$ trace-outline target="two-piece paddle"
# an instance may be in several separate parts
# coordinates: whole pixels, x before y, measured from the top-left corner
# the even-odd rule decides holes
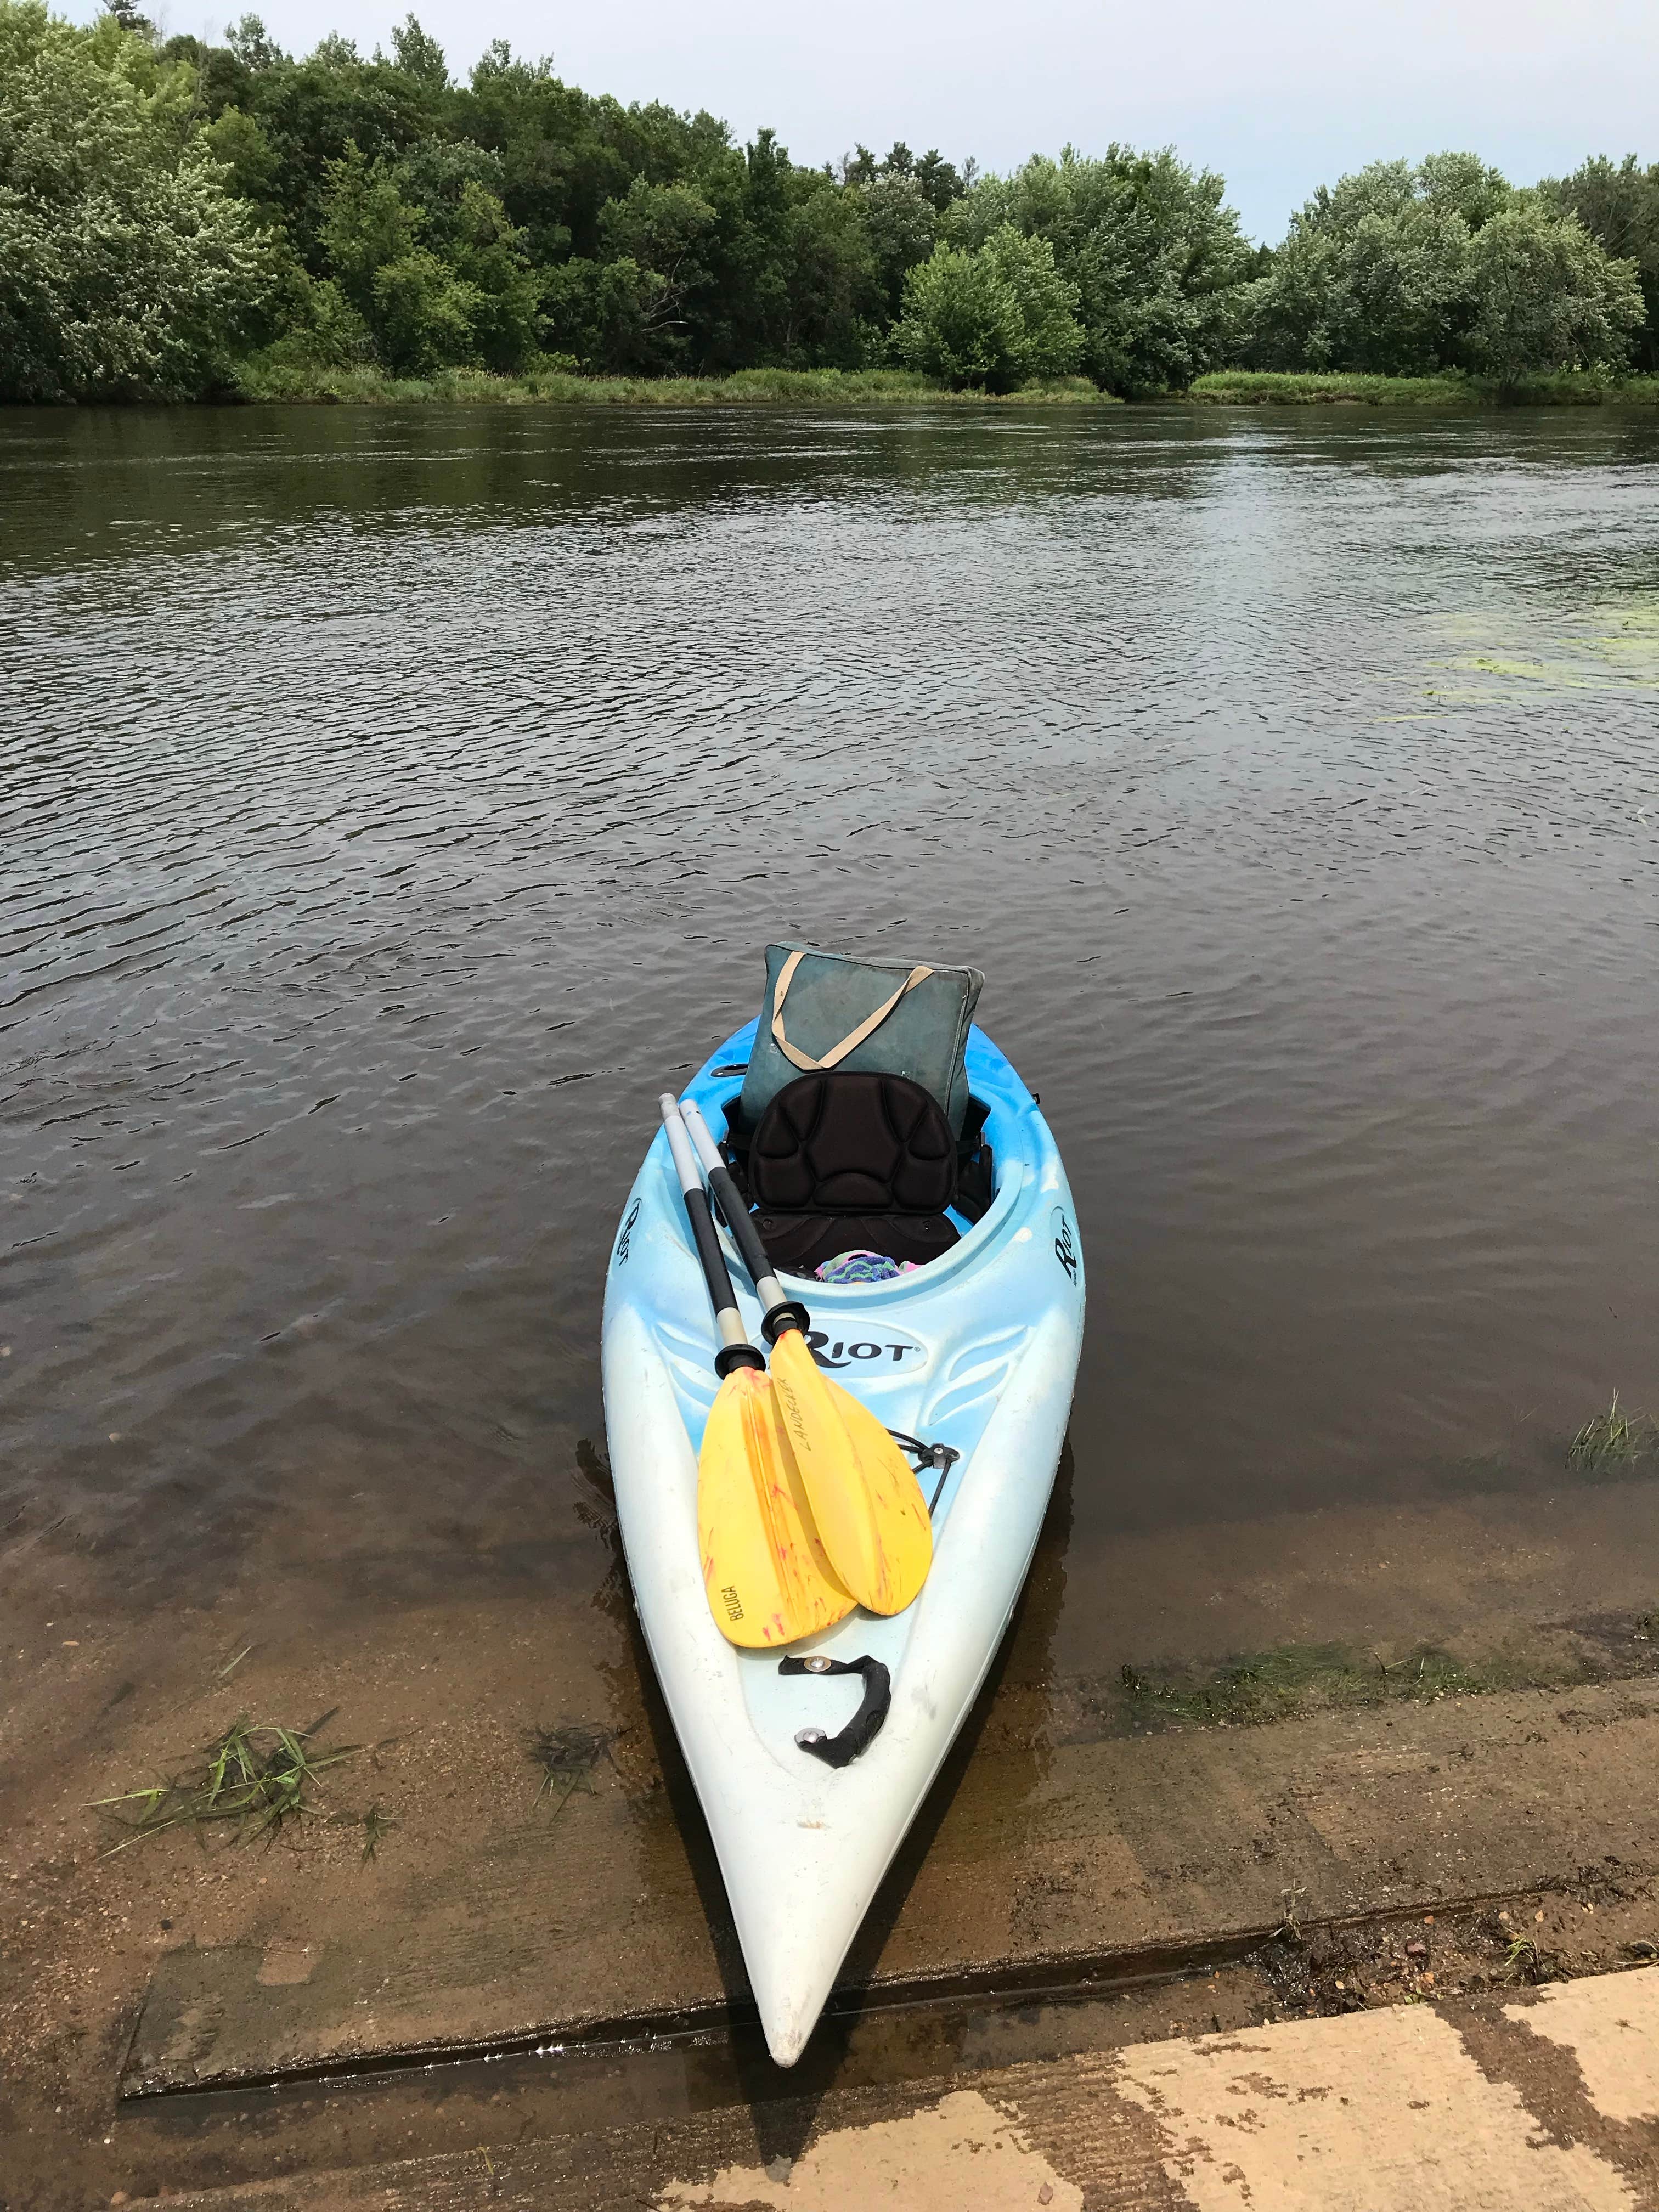
[[[748,1341],[695,1157],[672,1094],[662,1094],[659,1107],[721,1341],[714,1363],[721,1382],[706,1424],[699,1462],[697,1534],[704,1579],[713,1618],[730,1642],[746,1647],[780,1646],[831,1626],[853,1610],[854,1597],[836,1577],[818,1535],[787,1431],[784,1407],[759,1352]]]
[[[861,1605],[880,1614],[897,1613],[911,1602],[921,1589],[932,1562],[931,1517],[915,1474],[886,1429],[858,1400],[822,1375],[805,1337],[810,1317],[805,1305],[784,1294],[747,1208],[695,1103],[687,1101],[679,1110],[762,1304],[763,1332],[772,1346],[770,1371],[813,1516],[834,1571]]]

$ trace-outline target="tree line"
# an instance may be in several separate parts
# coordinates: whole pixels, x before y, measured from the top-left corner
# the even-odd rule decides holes
[[[369,58],[340,36],[291,58],[247,15],[217,43],[156,34],[128,0],[85,28],[52,15],[43,0],[0,0],[0,398],[29,400],[196,397],[235,390],[239,363],[426,376],[447,368],[659,376],[764,368],[910,368],[949,386],[1001,391],[1073,375],[1126,398],[1179,390],[1218,367],[1478,374],[1509,385],[1559,368],[1659,370],[1659,167],[1594,158],[1568,178],[1519,189],[1471,154],[1374,164],[1315,194],[1273,249],[1246,240],[1218,176],[1164,150],[1035,156],[1007,177],[896,144],[880,158],[861,146],[834,167],[800,167],[767,129],[741,145],[715,117],[588,94],[496,42],[461,83],[413,15]]]

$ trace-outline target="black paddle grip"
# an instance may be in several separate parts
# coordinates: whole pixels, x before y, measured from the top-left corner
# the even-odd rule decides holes
[[[723,1165],[705,1167],[709,1183],[752,1280],[757,1285],[763,1278],[775,1275],[775,1270],[765,1249],[752,1218],[728,1170]],[[769,1343],[775,1343],[779,1334],[793,1326],[805,1333],[811,1322],[807,1308],[799,1300],[787,1300],[770,1308],[762,1320],[763,1332]]]
[[[737,1310],[737,1301],[705,1193],[700,1188],[683,1193],[684,1204],[713,1305],[716,1313]]]

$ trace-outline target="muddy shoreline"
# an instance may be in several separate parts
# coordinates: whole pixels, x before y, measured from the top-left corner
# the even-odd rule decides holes
[[[755,2038],[718,1875],[615,1573],[586,1607],[555,1604],[556,1554],[476,1555],[416,1591],[410,1558],[374,1559],[260,1610],[258,1561],[212,1605],[119,1616],[101,1565],[37,1546],[12,1559],[17,1593],[0,1870],[9,1943],[0,2056],[10,2088],[0,2154],[14,2205],[43,2212],[266,2172],[365,2163],[401,2145],[437,2147],[451,2125],[606,2128],[644,2099],[786,2101],[810,2078],[823,2092],[972,2068],[975,2050],[1037,2053],[1186,2019],[1196,1989],[1231,1991],[1218,2018],[1284,2016],[1526,1980],[1506,1955],[1514,1931],[1535,1936],[1547,1973],[1634,1964],[1655,1936],[1659,1692],[1646,1592],[1659,1583],[1659,1485],[1607,1484],[1569,1529],[1547,1502],[1472,1500],[1462,1513],[1330,1512],[1316,1522],[1194,1531],[1188,1562],[1231,1561],[1218,1652],[1181,1658],[1124,1591],[1124,1680],[1051,1676],[1053,1610],[1071,1558],[1064,1489],[994,1678],[869,1923],[804,2075],[780,2076]],[[261,1844],[173,1832],[102,1856],[120,1836],[89,1801],[175,1768],[236,1715],[307,1721],[333,1711],[319,1742],[363,1747],[321,1778],[317,1814]],[[1267,1620],[1303,1633],[1274,1645],[1295,1681],[1267,1674],[1279,1717],[1244,1717],[1233,1700],[1262,1682],[1261,1640],[1237,1632]],[[587,1729],[592,1757],[550,1793],[537,1735]],[[1427,1989],[1401,1932],[1427,1909],[1441,1924]],[[1388,1669],[1430,1648],[1453,1668],[1406,1692]],[[1378,1682],[1356,1702],[1351,1671],[1375,1654]],[[362,1817],[373,1804],[386,1822],[369,1857]],[[596,1639],[608,1697],[591,1705]]]

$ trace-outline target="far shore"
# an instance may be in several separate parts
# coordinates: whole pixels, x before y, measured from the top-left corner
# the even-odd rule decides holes
[[[813,404],[842,406],[1121,406],[1126,403],[1081,377],[1054,380],[1000,394],[978,388],[952,389],[915,373],[894,369],[751,369],[723,377],[594,378],[560,368],[511,377],[467,368],[448,369],[424,378],[396,377],[374,368],[315,368],[247,363],[236,372],[231,396],[248,404],[559,404],[692,408]],[[1420,378],[1346,373],[1222,371],[1199,377],[1187,391],[1145,395],[1146,401],[1220,407],[1345,404],[1407,409],[1659,404],[1659,376],[1637,376],[1614,381],[1584,372],[1565,372],[1509,387],[1452,373]]]

